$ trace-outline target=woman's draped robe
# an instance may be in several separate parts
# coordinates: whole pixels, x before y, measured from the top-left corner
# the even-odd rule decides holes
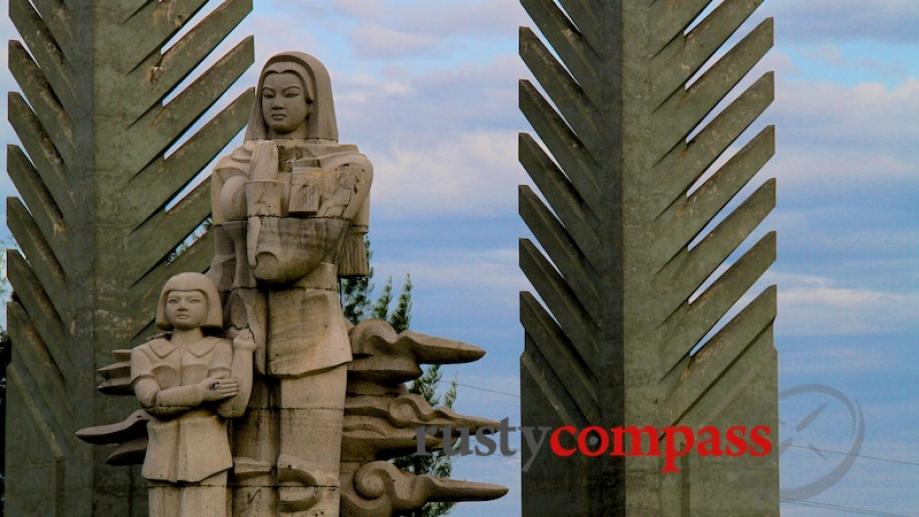
[[[355,147],[325,140],[249,141],[219,162],[212,177],[212,200],[216,253],[209,274],[224,295],[228,336],[250,327],[259,346],[255,359],[257,376],[247,414],[234,423],[235,490],[233,514],[254,510],[256,515],[275,515],[279,510],[338,509],[338,470],[347,363],[351,360],[350,344],[338,294],[338,277],[366,267],[363,237],[367,227],[368,194],[372,177],[372,165]],[[275,474],[283,485],[275,495]],[[327,487],[309,490],[304,486]]]

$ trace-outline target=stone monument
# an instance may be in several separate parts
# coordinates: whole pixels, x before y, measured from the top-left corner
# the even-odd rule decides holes
[[[14,292],[6,308],[13,360],[7,369],[5,515],[111,515],[137,517],[146,514],[147,491],[139,469],[116,469],[105,464],[106,454],[83,445],[73,435],[80,428],[121,418],[137,403],[129,398],[112,399],[96,391],[96,368],[113,361],[112,348],[137,346],[155,332],[154,311],[163,283],[180,271],[205,271],[212,258],[213,238],[206,235],[173,261],[174,251],[210,214],[209,180],[189,188],[203,170],[245,126],[253,100],[252,88],[224,96],[254,61],[254,38],[230,35],[253,8],[253,0],[9,0],[7,13],[19,36],[10,40],[8,67],[20,91],[9,92],[9,122],[19,142],[8,146],[6,168],[19,196],[7,198],[7,224],[19,248],[8,252],[9,279]],[[215,51],[224,40],[232,44],[224,51]],[[224,108],[209,112],[216,103]]]
[[[411,332],[397,335],[387,323],[371,319],[353,327],[342,316],[337,279],[368,273],[364,236],[368,228],[372,163],[352,145],[339,143],[329,73],[315,57],[299,52],[286,52],[270,58],[260,76],[244,144],[218,162],[211,179],[215,253],[207,276],[184,272],[168,281],[162,290],[156,325],[167,332],[131,350],[116,351],[117,364],[101,369],[103,393],[135,394],[143,408],[120,423],[83,429],[77,436],[88,442],[120,444],[108,459],[115,464],[143,463],[143,474],[150,482],[150,516],[222,515],[383,516],[419,509],[428,501],[484,500],[502,496],[507,490],[498,486],[421,476],[397,470],[387,459],[415,452],[418,426],[442,426],[474,431],[497,423],[430,407],[423,398],[408,393],[403,383],[421,375],[419,363],[473,362],[485,353],[470,345]],[[452,447],[451,439],[428,437],[430,448]]]
[[[749,248],[743,243],[775,205],[775,180],[764,181],[733,211],[724,210],[774,153],[774,128],[765,127],[743,144],[736,142],[773,100],[773,74],[767,72],[741,91],[714,117],[709,116],[773,45],[773,20],[764,20],[722,55],[718,51],[763,0],[552,1],[520,0],[554,52],[528,27],[520,30],[520,54],[551,102],[528,80],[520,83],[520,107],[544,145],[525,133],[519,137],[519,159],[543,197],[527,186],[520,187],[519,210],[542,249],[526,238],[520,241],[520,265],[541,299],[521,292],[521,318],[525,331],[525,349],[521,357],[522,422],[527,426],[624,427],[713,426],[721,431],[730,426],[767,426],[778,433],[777,369],[772,326],[776,311],[776,286],[765,288],[723,325],[719,325],[776,258],[776,233],[767,232]],[[763,457],[682,457],[679,474],[662,474],[661,456],[601,457],[538,455],[522,476],[524,516],[603,515],[779,515],[778,448]],[[645,451],[660,438],[654,431],[640,440]],[[535,453],[524,449],[524,464]]]

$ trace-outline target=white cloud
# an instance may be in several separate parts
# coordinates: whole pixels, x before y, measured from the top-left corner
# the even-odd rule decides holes
[[[779,178],[779,198],[790,197],[799,203],[805,199],[810,207],[851,206],[870,207],[878,214],[894,206],[890,201],[899,199],[902,206],[904,194],[919,186],[919,148],[915,144],[919,139],[919,127],[913,122],[919,118],[919,79],[910,78],[890,86],[877,83],[842,84],[826,81],[798,80],[784,80],[780,77],[777,87],[775,104],[756,127],[764,123],[776,123],[777,153],[767,167],[767,174]],[[880,199],[889,200],[886,207],[877,206]],[[841,221],[848,219],[843,213]]]
[[[872,76],[887,77],[901,77],[908,74],[908,68],[905,63],[897,63],[882,59],[882,54],[869,58],[852,56],[836,44],[826,43],[809,50],[805,50],[803,54],[808,58],[837,68],[855,72],[866,72]]]
[[[436,142],[432,147],[424,146],[416,147],[395,143],[393,147],[374,157],[375,169],[373,194],[374,206],[386,217],[409,219],[448,215],[466,217],[506,216],[512,214],[517,184],[524,179],[513,152],[516,144],[516,134],[511,132],[475,131],[458,135]]]
[[[342,93],[336,95],[335,100],[340,104],[364,104],[390,96],[404,96],[415,93],[411,82],[393,77],[380,79],[368,73],[359,73],[355,74],[346,74],[339,78],[336,85]],[[403,98],[396,102],[406,102]]]
[[[427,56],[452,44],[459,38],[467,37],[484,38],[514,38],[516,27],[527,22],[527,17],[517,1],[511,0],[441,0],[437,2],[378,0],[345,0],[325,1],[309,0],[297,3],[296,10],[324,20],[335,19],[346,19],[355,23],[351,34],[355,52],[359,58],[389,58]],[[280,3],[274,2],[275,6],[280,7]]]
[[[792,375],[803,374],[810,375],[860,373],[883,371],[898,367],[899,359],[888,352],[883,344],[877,343],[865,343],[860,347],[841,346],[799,349],[795,349],[788,347],[782,348],[780,356],[780,370],[783,375]]]
[[[393,10],[391,17],[393,22],[405,27],[410,27],[423,31],[444,36],[455,35],[473,35],[486,38],[515,36],[516,27],[523,24],[530,24],[525,12],[516,0],[447,0],[435,3],[426,1],[417,1],[409,5],[403,11]]]
[[[776,109],[778,116],[788,123],[780,126],[797,141],[805,144],[822,143],[837,148],[903,149],[904,144],[913,144],[919,137],[919,130],[913,122],[919,114],[919,78],[908,78],[892,88],[880,83],[864,82],[851,86],[825,81],[797,81],[780,83],[777,93]]]
[[[337,95],[340,130],[361,138],[358,143],[365,146],[367,142],[418,142],[419,147],[439,138],[452,138],[456,133],[474,130],[491,130],[497,128],[517,128],[523,125],[517,110],[516,80],[522,73],[522,65],[515,56],[502,56],[496,59],[467,61],[422,71],[395,65],[388,66],[378,71],[372,71],[368,68],[353,68],[336,72],[334,80]],[[395,93],[407,93],[397,100],[390,97]]]
[[[443,53],[442,40],[431,34],[398,30],[374,24],[364,24],[354,29],[351,38],[354,53],[358,58],[369,59],[394,59],[408,55],[417,56],[433,56]]]
[[[780,41],[785,40],[807,43],[830,41],[847,41],[862,39],[896,43],[919,43],[919,33],[915,29],[919,21],[919,3],[913,0],[873,0],[869,2],[862,0],[774,0],[765,4],[763,11],[777,18],[777,36]]]
[[[412,256],[410,260],[374,261],[374,267],[378,278],[410,272],[414,283],[436,291],[453,293],[457,299],[463,299],[461,291],[475,291],[479,296],[486,295],[517,296],[517,291],[527,288],[526,280],[517,265],[517,249],[496,249],[475,251],[448,249],[437,249],[429,252]]]
[[[788,335],[846,335],[894,332],[917,327],[916,314],[919,314],[919,292],[896,292],[841,286],[838,282],[828,278],[816,276],[771,272],[768,279],[779,284],[777,329],[780,333]]]

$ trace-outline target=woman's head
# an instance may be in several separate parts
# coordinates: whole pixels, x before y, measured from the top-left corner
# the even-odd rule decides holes
[[[169,279],[162,289],[157,309],[156,320],[156,326],[163,330],[184,330],[201,327],[207,329],[221,330],[223,326],[223,317],[219,294],[213,282],[203,274],[197,273],[181,273]]]
[[[305,139],[307,134],[307,123],[313,101],[308,89],[300,76],[291,72],[270,72],[263,78],[261,90],[259,93],[262,106],[262,115],[267,127],[267,137],[272,138],[294,138]]]
[[[262,70],[256,92],[256,98],[245,140],[286,139],[317,139],[337,141],[338,137],[330,80],[327,70],[315,57],[300,52],[285,52],[271,57]]]

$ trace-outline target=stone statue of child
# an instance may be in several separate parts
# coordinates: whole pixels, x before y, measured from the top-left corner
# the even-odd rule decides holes
[[[171,278],[163,287],[157,308],[156,327],[171,333],[166,337],[155,338],[133,349],[131,355],[131,375],[133,389],[142,406],[152,417],[148,424],[148,443],[142,474],[149,482],[149,516],[154,517],[181,517],[228,516],[227,470],[233,466],[226,419],[240,416],[245,412],[251,390],[253,374],[252,359],[255,343],[249,331],[240,331],[232,342],[219,336],[223,331],[223,314],[218,291],[210,279],[199,273],[181,273]]]

